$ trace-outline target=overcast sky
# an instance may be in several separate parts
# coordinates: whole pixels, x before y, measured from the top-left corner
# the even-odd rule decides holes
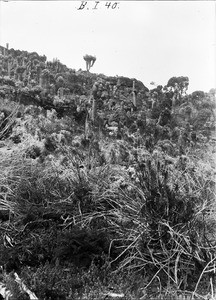
[[[190,80],[189,92],[196,90],[202,90],[206,91],[215,86],[216,80],[215,76],[216,66],[215,58],[216,48],[216,1],[120,1],[116,7],[113,0],[110,7],[106,6],[107,1],[100,1],[94,10],[95,1],[89,1],[83,9],[78,10],[82,2],[78,1],[12,1],[6,2],[0,1],[0,44],[4,46],[8,42],[10,48],[37,52],[41,55],[45,54],[49,60],[57,58],[69,67],[76,69],[85,69],[85,63],[82,55],[89,54],[94,55],[98,58],[90,72],[130,77],[140,79],[148,88],[151,81],[165,85],[170,77],[177,76],[188,76]]]

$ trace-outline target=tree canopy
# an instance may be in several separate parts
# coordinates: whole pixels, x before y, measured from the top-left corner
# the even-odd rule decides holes
[[[87,55],[83,56],[83,58],[86,62],[86,70],[89,71],[90,69],[94,64],[96,60],[96,57],[91,55],[85,54]]]

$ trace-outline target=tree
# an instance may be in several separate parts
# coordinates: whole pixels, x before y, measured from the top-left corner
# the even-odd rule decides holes
[[[96,60],[96,57],[91,55],[87,55],[87,53],[83,58],[86,62],[86,70],[89,71],[90,69],[94,64]]]
[[[212,117],[213,119],[214,117],[211,110],[207,108],[202,108],[204,109],[199,110],[197,115],[195,119],[193,121],[193,125],[196,130],[202,130],[205,126],[206,123],[211,121]]]
[[[133,104],[134,108],[138,107],[137,106],[136,89],[135,91],[135,80],[133,80],[133,86],[132,90]]]
[[[18,66],[16,69],[16,74],[17,74],[20,81],[22,81],[23,77],[23,73],[25,72],[26,68],[22,66]]]
[[[50,71],[48,69],[44,69],[41,74],[40,81],[40,85],[46,89],[50,83]]]
[[[205,93],[202,91],[194,91],[191,96],[192,96],[192,99],[196,101],[197,100],[201,100],[205,97]]]
[[[13,59],[12,55],[9,55],[7,59],[8,74],[9,78],[11,75],[11,71],[13,60]]]
[[[171,119],[171,114],[170,110],[166,107],[160,114],[157,124],[163,126],[167,125],[170,121]]]
[[[64,79],[61,75],[57,77],[56,82],[57,88],[60,88],[65,86],[65,80]]]
[[[97,106],[98,94],[98,86],[99,86],[98,82],[95,82],[92,89],[92,94],[93,98],[92,105],[92,121],[94,124],[95,119]]]
[[[187,91],[189,84],[189,78],[185,76],[182,76],[178,77],[174,77],[170,78],[167,84],[167,87],[172,87],[173,90],[176,91],[180,92],[181,95]]]
[[[191,101],[193,105],[196,109],[200,109],[205,108],[203,107],[209,108],[211,107],[213,103],[212,103],[211,99],[209,99],[207,94],[204,93],[206,92],[201,91],[197,90],[199,91],[194,91],[191,95]]]
[[[215,88],[211,88],[209,91],[209,95],[210,94],[214,96],[216,95],[216,89]]]

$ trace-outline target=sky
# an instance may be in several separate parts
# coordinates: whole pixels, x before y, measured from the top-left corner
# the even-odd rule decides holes
[[[95,55],[97,59],[91,70],[92,73],[102,73],[108,76],[124,76],[141,80],[147,87],[151,87],[150,82],[165,85],[172,76],[188,76],[190,81],[188,93],[197,90],[202,90],[207,92],[216,85],[216,1],[117,1],[99,1],[95,10],[96,1],[11,1],[6,2],[0,1],[0,43],[3,47],[9,42],[9,48],[24,50],[32,52],[36,51],[39,55],[46,55],[49,61],[56,57],[69,67],[77,70],[85,68],[85,62],[82,57],[86,54]]]

